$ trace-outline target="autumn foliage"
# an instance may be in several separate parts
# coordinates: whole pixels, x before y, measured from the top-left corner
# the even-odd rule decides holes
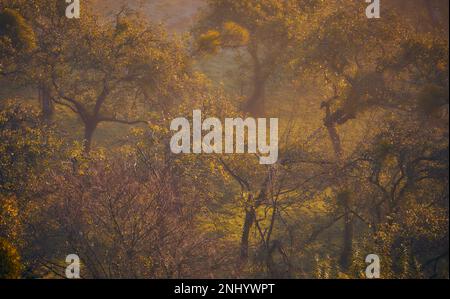
[[[380,21],[365,18],[365,1],[265,0],[207,0],[192,18],[194,25],[178,33],[146,15],[145,8],[134,6],[115,9],[105,16],[92,1],[85,1],[81,19],[68,20],[55,1],[3,0],[0,5],[0,278],[63,278],[68,254],[80,255],[82,278],[365,278],[365,256],[376,253],[381,259],[381,278],[448,278],[449,251],[448,134],[449,84],[448,75],[448,15],[442,14],[444,1],[436,1],[437,8],[422,6],[423,1],[408,1],[415,7],[405,18],[394,4],[387,6]],[[170,150],[170,121],[177,117],[190,117],[196,108],[206,117],[275,117],[279,119],[279,159],[275,165],[260,165],[258,155],[174,155]]]

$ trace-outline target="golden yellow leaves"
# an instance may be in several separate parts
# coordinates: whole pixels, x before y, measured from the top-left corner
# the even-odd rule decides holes
[[[208,53],[213,54],[217,53],[221,45],[220,37],[220,33],[218,31],[214,30],[210,30],[205,33],[201,35],[197,41],[197,50],[201,53]]]
[[[2,237],[15,242],[20,242],[19,238],[22,232],[22,225],[20,216],[19,203],[17,197],[13,195],[9,196],[0,194],[0,241]]]
[[[238,24],[234,22],[226,22],[223,26],[222,31],[220,32],[216,30],[209,30],[205,33],[200,35],[199,39],[197,41],[197,50],[202,53],[216,54],[221,47],[231,48],[235,48],[239,47],[244,46],[249,42],[250,36],[248,30]]]
[[[250,37],[248,30],[247,30],[236,23],[232,22],[227,22],[223,25],[222,42],[222,43],[228,47],[238,47],[246,45],[249,41]]]
[[[16,249],[10,243],[3,239],[0,239],[0,279],[16,279],[20,278],[22,267],[19,254]]]

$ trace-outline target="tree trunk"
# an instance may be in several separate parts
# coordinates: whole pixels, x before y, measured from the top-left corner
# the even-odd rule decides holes
[[[247,208],[245,218],[241,240],[241,245],[240,260],[239,264],[245,263],[248,259],[249,237],[250,231],[252,226],[256,219],[256,210],[262,203],[266,196],[267,188],[269,181],[271,177],[270,172],[261,187],[261,190],[255,201],[253,201],[254,197],[250,194],[248,197],[248,203],[250,203],[250,207]]]
[[[353,218],[347,206],[345,213],[344,220],[343,246],[340,259],[340,265],[342,269],[342,270],[347,271],[350,267],[352,262],[353,250]]]
[[[248,209],[247,208],[243,228],[241,240],[240,257],[240,264],[247,262],[248,258],[249,237],[250,231],[254,221],[255,217],[255,211],[253,207],[252,207]]]
[[[353,218],[351,214],[350,207],[350,198],[346,198],[342,200],[341,204],[344,210],[344,220],[343,241],[343,245],[340,257],[340,265],[343,271],[347,271],[351,265],[352,261],[353,251]],[[337,131],[336,126],[336,122],[332,120],[330,106],[326,104],[326,116],[324,120],[324,124],[327,128],[330,139],[332,143],[335,156],[338,163],[342,158],[342,148],[340,138]]]
[[[328,124],[327,127],[328,133],[333,146],[333,151],[334,149],[335,156],[338,161],[340,160],[342,155],[342,151],[340,139],[336,128],[334,124]]]
[[[250,113],[253,116],[260,117],[264,116],[265,112],[265,80],[257,78],[254,81],[254,89],[252,94],[247,101],[245,105],[245,111]]]
[[[433,3],[433,1],[429,0],[423,0],[424,4],[426,7],[431,23],[433,28],[440,27],[441,24],[440,19],[440,14],[437,8]]]
[[[342,151],[341,142],[336,128],[336,124],[332,117],[330,106],[329,104],[323,104],[323,105],[326,109],[326,115],[324,120],[324,124],[328,131],[329,136],[332,143],[336,159],[338,161],[340,160],[342,155]]]
[[[265,97],[265,91],[268,75],[264,73],[263,67],[261,66],[261,62],[258,56],[258,49],[256,44],[250,52],[253,62],[253,90],[251,95],[248,99],[246,103],[244,108],[246,112],[249,112],[252,116],[259,117],[263,117],[265,113]]]
[[[90,123],[85,124],[84,141],[84,149],[85,153],[89,153],[91,150],[93,135],[97,126],[98,125],[94,122],[90,122]]]
[[[54,106],[52,101],[51,98],[50,88],[45,84],[41,84],[39,87],[39,99],[41,107],[41,111],[43,119],[47,121],[51,121],[53,117],[54,113]]]

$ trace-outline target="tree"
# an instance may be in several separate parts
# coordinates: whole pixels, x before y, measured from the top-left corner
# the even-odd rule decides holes
[[[61,143],[54,133],[53,128],[47,125],[40,120],[36,111],[28,105],[18,104],[11,101],[7,101],[1,105],[0,120],[0,136],[2,140],[0,147],[0,194],[7,196],[16,196],[24,200],[34,197],[32,190],[37,190],[40,188],[39,183],[47,167],[57,158]]]
[[[161,108],[168,104],[163,102],[168,99],[179,78],[183,78],[183,73],[186,66],[181,45],[175,41],[171,41],[162,27],[151,24],[131,10],[124,8],[112,19],[104,20],[86,10],[82,20],[68,20],[61,11],[61,5],[53,1],[38,4],[13,1],[10,6],[20,8],[29,19],[34,20],[30,23],[36,35],[37,47],[25,60],[15,54],[15,64],[21,71],[21,79],[36,86],[39,92],[42,112],[47,119],[51,117],[54,104],[76,113],[83,125],[86,152],[90,150],[94,132],[100,123],[109,122],[131,125],[148,122],[144,120],[144,112],[137,116],[135,111],[145,111],[152,104]]]
[[[20,258],[16,249],[8,242],[0,237],[0,279],[17,279],[21,277],[22,267],[21,263]]]
[[[319,5],[319,1],[278,1],[274,0],[264,1],[249,0],[243,1],[221,0],[209,0],[208,8],[202,17],[195,31],[197,43],[197,52],[202,53],[214,53],[221,49],[231,49],[239,53],[244,52],[246,56],[241,67],[249,66],[251,75],[251,94],[248,95],[244,106],[244,110],[254,115],[265,115],[265,95],[267,87],[273,77],[283,69],[290,60],[292,53],[291,51],[296,42],[295,35],[302,31],[305,19],[304,15],[309,13]]]
[[[2,58],[0,61],[0,74],[5,75],[15,72],[13,61],[13,57],[17,56],[23,58],[23,54],[28,53],[36,47],[35,35],[32,28],[22,15],[17,11],[13,9],[0,7],[0,53]]]
[[[445,274],[438,269],[439,264],[445,263],[445,259],[448,255],[448,235],[445,231],[449,223],[445,216],[448,204],[448,142],[443,140],[433,127],[417,129],[420,123],[420,118],[413,120],[406,116],[390,122],[373,140],[367,149],[362,150],[362,158],[358,165],[365,174],[367,192],[373,199],[366,202],[365,217],[370,221],[373,232],[373,239],[368,241],[368,250],[376,250],[388,258],[385,265],[391,271],[385,276],[411,278],[420,275],[424,277],[434,277]]]
[[[300,36],[298,57],[295,61],[297,71],[307,76],[311,76],[325,83],[327,98],[322,101],[321,108],[325,110],[323,122],[331,142],[337,165],[342,164],[345,159],[345,154],[337,128],[347,123],[367,111],[376,111],[377,109],[409,111],[413,113],[417,106],[418,96],[416,90],[423,88],[424,81],[442,86],[434,90],[433,100],[440,107],[449,102],[445,94],[448,77],[445,70],[447,49],[438,38],[430,38],[427,42],[418,42],[416,33],[411,31],[405,23],[394,15],[384,14],[384,22],[375,22],[367,19],[364,15],[354,16],[354,11],[362,11],[364,3],[331,2],[329,7],[319,11],[311,23],[311,28],[307,35]],[[340,200],[347,215],[344,220],[343,243],[341,258],[342,269],[349,269],[352,254],[353,217],[348,200]],[[345,178],[341,183],[341,190],[345,185]]]
[[[14,251],[3,253],[2,258],[9,260],[8,254],[15,254],[18,250],[24,261],[24,265],[29,266],[33,259],[28,259],[36,253],[30,253],[31,248],[35,249],[33,240],[30,236],[35,219],[32,217],[33,213],[39,211],[47,194],[52,192],[52,186],[49,176],[51,172],[61,166],[64,162],[64,150],[61,146],[61,141],[56,135],[54,129],[41,119],[35,109],[29,105],[17,103],[17,100],[6,100],[0,106],[0,138],[2,142],[0,146],[0,240],[6,240],[14,247]],[[17,258],[13,255],[13,260],[1,262],[10,263],[17,263]],[[4,267],[16,266],[8,264]],[[7,245],[3,250],[9,250]],[[0,265],[1,272],[4,265]]]
[[[89,153],[94,132],[99,124],[105,122],[111,122],[130,125],[147,122],[131,114],[138,111],[138,107],[142,108],[145,102],[150,103],[155,98],[167,96],[170,87],[184,68],[183,58],[179,47],[168,40],[162,29],[149,24],[136,16],[121,11],[114,21],[104,23],[95,17],[86,15],[76,28],[72,28],[62,37],[64,42],[61,49],[56,49],[55,56],[50,56],[51,79],[55,95],[53,99],[56,104],[66,107],[78,115],[83,123],[84,129],[85,150]]]
[[[16,30],[18,36],[23,37],[16,41],[22,40],[21,44],[27,46],[16,48],[15,53],[9,53],[9,60],[8,69],[1,73],[8,81],[25,87],[30,87],[38,91],[41,108],[42,116],[45,120],[51,121],[54,111],[54,105],[51,99],[50,81],[48,76],[47,59],[48,54],[54,49],[58,47],[59,39],[56,37],[68,27],[74,24],[66,22],[64,12],[64,3],[60,1],[52,1],[46,0],[37,2],[33,2],[20,0],[8,0],[3,3],[5,14],[12,10],[18,20],[16,23],[20,30]]]

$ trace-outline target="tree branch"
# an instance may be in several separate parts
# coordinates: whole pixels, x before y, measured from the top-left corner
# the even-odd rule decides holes
[[[124,124],[128,125],[145,124],[149,124],[149,122],[148,121],[140,120],[124,120],[113,117],[99,117],[98,119],[98,123],[103,122],[110,122]]]

